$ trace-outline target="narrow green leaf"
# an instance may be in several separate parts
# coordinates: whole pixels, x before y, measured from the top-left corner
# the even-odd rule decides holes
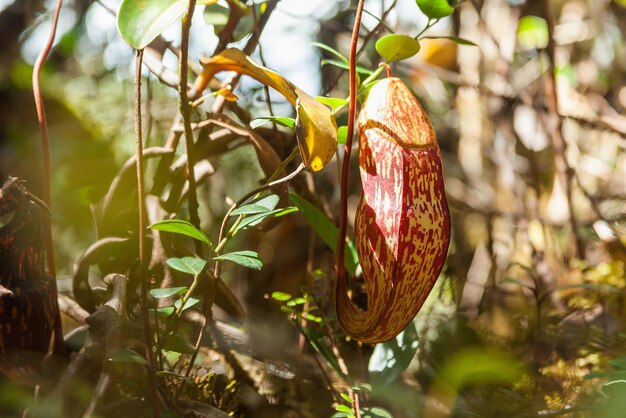
[[[425,39],[448,39],[462,45],[474,46],[478,45],[471,41],[464,38],[452,36],[426,36],[422,38]]]
[[[447,0],[416,0],[416,3],[420,10],[430,19],[439,19],[450,15],[454,12],[454,8],[449,5]]]
[[[115,350],[107,360],[114,362],[125,362],[136,363],[145,365],[147,364],[147,360],[136,352],[130,349],[126,348],[121,348],[123,349]]]
[[[263,213],[269,212],[275,209],[280,199],[277,195],[270,195],[264,197],[260,199],[255,200],[248,204],[242,206],[232,211],[230,216],[247,215]]]
[[[143,49],[157,37],[167,28],[182,17],[186,9],[187,1],[183,0],[122,0],[117,17],[117,25],[119,33],[130,46],[136,49]]]
[[[195,348],[186,338],[179,334],[171,334],[165,336],[163,340],[163,349],[167,351],[171,351],[179,353],[190,354],[194,352]]]
[[[184,257],[182,258],[169,258],[166,262],[168,266],[175,270],[192,275],[192,276],[197,277],[202,271],[206,265],[206,261],[202,259],[195,257]]]
[[[323,65],[332,65],[342,69],[349,70],[349,65],[341,61],[330,59],[325,59],[320,62],[322,66]],[[373,71],[361,66],[357,66],[356,69],[357,73],[368,75],[372,75]]]
[[[330,367],[340,376],[344,376],[343,372],[342,372],[336,357],[332,351],[324,344],[322,340],[325,337],[321,334],[316,332],[310,328],[305,327],[301,329],[301,330],[315,350],[325,359]]]
[[[351,397],[344,393],[342,393],[340,394],[343,399],[351,405],[352,405],[353,401]]]
[[[375,45],[376,50],[386,61],[390,62],[409,58],[417,54],[420,49],[420,45],[419,41],[409,36],[401,34],[391,34],[383,37],[378,40]]]
[[[166,298],[179,294],[179,295],[187,291],[189,289],[186,287],[174,287],[170,288],[160,288],[150,289],[149,293],[153,298],[157,299]]]
[[[193,238],[202,242],[212,249],[213,247],[211,242],[205,234],[189,222],[184,220],[176,219],[169,220],[165,220],[159,221],[147,227],[156,230],[180,234]]]
[[[259,224],[264,220],[270,217],[280,217],[299,210],[295,207],[288,207],[286,208],[281,208],[277,209],[267,212],[254,215],[248,216],[241,221],[237,226],[235,232],[249,228],[255,226]]]
[[[189,297],[185,303],[184,307],[183,307],[182,311],[186,310],[199,303],[199,300],[195,298],[191,297]],[[179,310],[182,303],[182,300],[179,299],[174,302],[174,306],[176,310]]]
[[[294,203],[317,234],[333,252],[335,252],[338,238],[338,229],[331,220],[327,218],[325,214],[312,204],[296,194],[290,194],[290,200]],[[351,241],[347,241],[345,255],[345,265],[346,269],[351,275],[355,275],[358,264],[358,258],[355,247]]]
[[[318,42],[312,42],[311,45],[319,48],[331,53],[332,54],[338,58],[347,65],[349,64],[349,60],[345,57],[338,51],[331,47],[325,44]]]
[[[266,124],[272,121],[279,125],[292,129],[295,129],[296,120],[290,117],[272,116],[268,116],[264,117],[260,117],[253,119],[250,123],[250,128],[255,129],[258,127]]]
[[[246,250],[224,254],[213,259],[216,260],[223,260],[230,261],[248,268],[260,270],[264,266],[257,252]]]
[[[230,216],[249,215],[264,213],[269,212],[269,210],[265,207],[254,204],[249,204],[236,209],[231,212]]]

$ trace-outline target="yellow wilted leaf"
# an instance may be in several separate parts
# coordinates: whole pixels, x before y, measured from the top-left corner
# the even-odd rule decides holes
[[[274,71],[255,63],[251,58],[238,49],[230,48],[210,58],[202,58],[203,73],[196,79],[195,86],[198,93],[204,90],[215,74],[222,71],[232,71],[249,76],[281,93],[296,109],[296,135],[303,160],[308,169],[319,172],[332,158],[337,148],[337,130],[335,120],[330,110],[325,106],[291,83],[281,75]]]

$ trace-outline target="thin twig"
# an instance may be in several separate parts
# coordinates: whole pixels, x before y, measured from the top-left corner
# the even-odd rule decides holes
[[[146,355],[150,372],[148,379],[148,396],[151,402],[154,417],[159,417],[159,412],[156,400],[156,392],[153,372],[155,369],[154,359],[152,349],[152,334],[150,325],[148,303],[148,284],[145,269],[145,238],[146,218],[144,202],[143,150],[142,129],[141,94],[141,74],[143,50],[137,50],[136,55],[135,78],[134,83],[135,87],[134,92],[135,98],[134,102],[136,146],[136,154],[138,209],[138,224],[139,270],[140,292],[146,350]]]
[[[386,10],[382,15],[376,27],[366,35],[363,38],[362,45],[357,52],[356,56],[357,60],[364,51],[365,51],[365,47],[371,39],[374,36],[379,33],[381,29],[388,27],[384,22],[386,18],[389,14],[396,6],[397,0],[394,0],[390,6]],[[345,69],[339,69],[336,76],[330,85],[326,86],[324,89],[324,93],[327,93],[334,89],[338,82],[340,78],[344,73]]]
[[[51,195],[51,174],[50,147],[46,115],[40,83],[41,72],[43,65],[51,50],[56,34],[58,21],[62,5],[62,0],[58,0],[53,13],[52,22],[48,39],[36,60],[34,65],[32,77],[33,92],[37,113],[42,146],[43,166],[42,174],[43,196],[43,200],[52,214]],[[57,295],[56,270],[53,241],[52,238],[52,218],[50,215],[45,233],[46,260],[48,271],[51,276],[51,290],[54,296],[54,310],[55,314],[54,335],[54,353],[61,355],[64,351],[61,319],[58,306]]]
[[[186,152],[187,153],[188,195],[189,212],[190,222],[197,228],[201,227],[198,212],[198,204],[194,169],[195,161],[193,153],[193,131],[191,126],[190,115],[191,109],[188,96],[188,89],[187,85],[188,75],[188,64],[187,60],[188,56],[189,38],[191,24],[196,2],[196,0],[190,0],[188,4],[186,12],[182,20],[182,27],[181,42],[179,64],[179,111],[182,116],[184,129]],[[203,252],[202,243],[196,240],[196,252],[201,256]]]
[[[216,255],[220,253],[228,240],[230,238],[226,232],[226,228],[228,224],[228,220],[232,211],[252,197],[264,191],[289,181],[303,171],[305,167],[304,163],[300,163],[300,165],[291,173],[275,181],[270,181],[263,185],[249,192],[241,198],[234,204],[231,207],[226,214],[220,228],[220,236],[218,244],[215,248]],[[284,168],[293,158],[298,152],[297,148],[286,160],[280,165],[276,171],[279,174]],[[215,268],[215,273],[217,277],[220,272],[220,262],[217,260]]]
[[[216,247],[214,253],[218,255],[229,237],[223,236],[228,219],[233,210],[242,204],[250,198],[274,186],[288,182],[305,169],[304,163],[300,163],[296,170],[288,175],[275,181],[271,181],[253,190],[245,195],[229,209],[224,218],[220,232],[220,243]],[[215,292],[215,285],[219,277],[221,264],[220,260],[217,259],[213,275],[213,282],[209,289],[208,296],[205,300],[202,325],[196,341],[189,365],[185,374],[186,378],[190,375],[191,369],[195,361],[209,321],[213,324],[213,320],[211,317],[211,308]],[[192,284],[186,293],[185,297],[192,294],[199,282],[198,278],[195,278]],[[298,153],[294,151],[285,161],[284,166]],[[176,392],[177,397],[185,381],[182,381]],[[281,173],[284,167],[282,163],[275,173]],[[186,299],[181,300],[181,308],[185,305]],[[238,363],[231,363],[231,366]],[[223,354],[228,357],[226,352]]]
[[[576,258],[584,258],[585,254],[585,248],[578,230],[578,223],[574,212],[573,197],[573,193],[574,171],[567,161],[567,153],[568,145],[562,134],[563,124],[563,119],[559,113],[558,104],[558,94],[555,75],[556,67],[554,31],[554,20],[551,9],[549,0],[542,0],[542,5],[543,11],[548,27],[548,44],[547,48],[548,58],[548,76],[546,80],[545,93],[548,100],[548,108],[549,112],[556,120],[557,124],[552,133],[554,144],[553,144],[556,156],[555,161],[560,180],[564,187],[568,206],[570,227],[575,238],[576,250]]]

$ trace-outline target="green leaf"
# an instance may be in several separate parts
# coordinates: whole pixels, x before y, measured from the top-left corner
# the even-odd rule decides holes
[[[417,54],[420,49],[420,45],[419,41],[409,36],[401,34],[391,34],[383,37],[378,40],[375,45],[376,50],[386,61],[390,62],[409,58]]]
[[[181,0],[123,0],[120,6],[117,18],[117,25],[119,33],[130,46],[136,49],[143,49],[157,37],[167,28],[182,17],[187,7],[187,1]]]
[[[362,418],[393,418],[393,416],[390,412],[383,408],[379,407],[373,407],[369,408],[365,408],[361,409],[361,414]]]
[[[345,144],[347,140],[347,133],[348,127],[346,126],[342,126],[338,127],[338,135],[337,133],[338,144]]]
[[[300,330],[307,338],[309,342],[313,347],[326,361],[331,368],[336,372],[338,376],[343,376],[345,377],[343,373],[336,357],[334,354],[323,342],[325,335],[315,331],[311,328],[304,327]]]
[[[512,353],[484,348],[468,348],[459,351],[442,365],[434,387],[439,389],[444,388],[457,394],[468,385],[486,385],[512,383],[518,380],[524,373],[524,366]]]
[[[217,36],[221,33],[228,21],[231,12],[230,8],[214,3],[206,5],[204,12],[204,20],[206,24],[214,26],[214,32]],[[251,8],[240,2],[237,6],[240,10],[242,14],[233,32],[232,37],[232,41],[238,41],[250,33],[254,29],[255,23],[255,18]],[[256,4],[255,6],[257,19],[259,19],[264,12],[265,8],[263,4]]]
[[[614,369],[619,370],[626,370],[626,357],[622,357],[618,358],[614,358],[609,360],[608,362]]]
[[[267,218],[272,217],[280,217],[299,210],[295,207],[288,207],[286,208],[282,208],[276,209],[271,211],[250,216],[248,216],[241,221],[236,227],[235,232],[249,228],[257,225]]]
[[[347,394],[343,393],[340,394],[343,399],[351,405],[353,404],[353,400]]]
[[[337,113],[338,109],[340,109],[344,107],[350,103],[346,100],[341,98],[328,97],[318,96],[314,98],[324,104],[328,106],[332,109],[333,113]]]
[[[332,54],[338,58],[347,65],[349,64],[349,60],[345,57],[338,51],[327,45],[319,42],[312,42],[311,45],[319,48],[331,53]]]
[[[330,417],[333,418],[355,418],[355,414],[352,412],[336,412]]]
[[[471,41],[464,38],[457,37],[453,36],[426,36],[422,38],[425,39],[448,39],[459,44],[463,45],[474,46],[478,46],[478,45]]]
[[[205,243],[211,250],[213,247],[211,242],[206,235],[189,222],[184,220],[176,219],[171,220],[165,220],[159,221],[149,226],[148,228],[161,231],[176,233],[190,237]]]
[[[160,288],[150,289],[149,293],[152,297],[156,299],[167,298],[178,294],[179,295],[187,291],[189,289],[186,287],[174,287],[170,288]]]
[[[224,254],[213,259],[216,260],[225,260],[230,261],[248,268],[260,270],[263,266],[263,264],[259,257],[258,253],[253,251],[245,250]]]
[[[518,41],[521,47],[528,50],[547,48],[549,40],[548,26],[546,20],[536,16],[529,15],[521,18],[519,21],[517,32]]]
[[[195,298],[191,297],[189,297],[185,303],[185,304],[181,311],[182,311],[186,310],[199,303],[199,300]],[[179,310],[182,303],[182,300],[179,299],[174,302],[174,306],[176,310]]]
[[[322,66],[323,65],[332,65],[342,69],[349,70],[349,65],[341,61],[336,60],[332,59],[325,59],[320,62]],[[374,72],[373,71],[361,66],[357,65],[356,70],[357,73],[362,74],[370,75]]]
[[[216,3],[205,6],[203,17],[206,24],[214,26],[216,34],[221,31],[228,21],[230,12],[229,8],[222,6]]]
[[[291,299],[292,297],[289,293],[281,292],[273,292],[271,295],[272,298],[278,301],[287,301]]]
[[[195,257],[185,257],[181,258],[169,258],[166,262],[168,266],[175,270],[192,275],[195,279],[200,274],[206,265],[206,261],[202,259]]]
[[[322,322],[322,318],[318,316],[313,315],[308,313],[304,313],[300,316],[305,319],[313,322],[320,323]]]
[[[163,340],[163,349],[167,351],[171,351],[179,353],[190,354],[194,352],[195,348],[186,338],[179,334],[171,334],[165,336]]]
[[[147,365],[147,360],[136,352],[130,349],[126,348],[121,348],[123,349],[115,350],[112,354],[108,359],[108,361],[117,362],[125,362],[136,363],[140,364]]]
[[[340,404],[338,404],[335,408],[336,411],[343,412],[352,412],[352,408],[346,405]]]
[[[361,383],[356,386],[351,387],[354,391],[361,392],[371,393],[373,389],[373,387],[371,384],[367,383]]]
[[[410,323],[405,330],[393,339],[384,343],[377,344],[369,361],[368,370],[373,383],[377,386],[385,386],[390,385],[395,382],[409,365],[417,351],[418,345],[418,335],[414,324]]]
[[[230,216],[247,215],[263,213],[269,212],[275,209],[280,199],[277,195],[272,194],[252,201],[251,203],[244,205],[232,211]]]
[[[416,3],[420,10],[430,19],[439,19],[450,15],[454,12],[454,8],[449,5],[447,0],[416,0]]]
[[[297,297],[299,298],[294,298],[288,301],[287,304],[288,306],[293,307],[304,304],[307,302],[307,298],[301,297]]]
[[[294,118],[287,117],[273,116],[269,116],[265,117],[260,117],[253,119],[250,123],[250,128],[255,129],[258,127],[266,124],[272,121],[279,125],[292,129],[296,128],[295,127],[296,121]]]
[[[157,312],[166,316],[168,316],[172,315],[175,311],[175,310],[174,306],[163,306],[157,308]]]
[[[312,204],[296,194],[290,193],[290,198],[317,234],[333,252],[335,252],[338,238],[338,229],[333,223],[324,213]],[[359,264],[356,249],[351,241],[347,241],[345,255],[345,265],[346,269],[351,275],[355,275]]]

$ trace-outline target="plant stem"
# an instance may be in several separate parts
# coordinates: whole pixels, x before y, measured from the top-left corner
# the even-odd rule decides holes
[[[299,154],[299,149],[297,146],[286,159],[281,163],[270,177],[267,183],[251,191],[238,200],[228,211],[224,217],[220,230],[220,234],[217,245],[214,250],[215,255],[219,255],[227,241],[232,236],[228,233],[226,233],[226,225],[227,227],[229,217],[233,210],[240,206],[246,201],[259,193],[286,181],[290,180],[302,170],[300,167],[289,175],[281,179],[274,181],[274,180],[295,157]],[[243,216],[240,216],[235,222],[235,226],[239,223]],[[230,229],[233,230],[234,226]]]
[[[350,158],[351,154],[356,114],[357,97],[356,72],[357,47],[361,22],[364,6],[364,0],[359,0],[356,13],[351,42],[349,73],[350,93],[348,123],[347,134],[345,146],[345,153],[343,161],[341,177],[341,192],[340,207],[339,230],[335,262],[336,266],[337,276],[335,284],[335,298],[339,282],[346,280],[344,257],[347,226],[348,186]],[[358,406],[358,394],[350,389],[349,392],[356,406],[355,411],[356,418],[361,418],[360,410]]]
[[[190,0],[185,14],[182,19],[181,43],[179,61],[179,110],[182,117],[183,121],[187,158],[188,192],[189,213],[190,221],[196,228],[200,228],[200,222],[198,212],[198,204],[194,169],[195,163],[193,148],[193,131],[191,125],[190,117],[191,107],[189,101],[187,90],[188,74],[188,57],[189,37],[191,24],[196,2],[196,0]],[[195,241],[197,255],[202,256],[203,252],[202,244],[198,241]]]
[[[345,254],[345,243],[347,227],[348,182],[349,178],[349,166],[353,140],[356,111],[356,100],[357,96],[356,85],[356,57],[359,31],[364,5],[364,0],[359,0],[359,2],[356,13],[351,43],[349,73],[350,96],[347,134],[345,146],[345,154],[343,160],[341,176],[341,195],[340,200],[339,231],[337,244],[335,265],[337,274],[337,282],[346,279],[345,274],[344,260]]]
[[[65,351],[63,341],[61,318],[58,306],[57,297],[56,269],[53,243],[52,238],[52,217],[51,194],[51,177],[50,146],[48,132],[46,115],[40,83],[41,71],[44,63],[51,50],[54,40],[56,34],[58,21],[62,4],[62,0],[58,0],[53,13],[51,29],[46,43],[35,61],[32,76],[32,85],[38,120],[42,146],[43,164],[42,177],[43,197],[43,201],[48,207],[50,214],[45,234],[46,259],[48,272],[52,276],[51,283],[52,288],[51,290],[54,295],[54,322],[54,353],[61,354]]]
[[[417,40],[419,40],[420,36],[424,34],[428,29],[438,23],[440,19],[429,19],[427,24],[414,38]]]
[[[137,193],[138,197],[138,224],[139,270],[140,292],[146,350],[146,355],[149,367],[148,390],[148,396],[151,401],[153,413],[153,417],[159,417],[159,411],[156,402],[156,392],[153,374],[155,367],[152,346],[152,335],[149,318],[148,297],[148,284],[145,269],[145,238],[146,218],[144,202],[144,178],[143,173],[144,169],[143,158],[142,125],[141,100],[141,73],[143,54],[143,50],[136,50],[136,57],[135,75],[134,86],[134,112],[136,144]]]

